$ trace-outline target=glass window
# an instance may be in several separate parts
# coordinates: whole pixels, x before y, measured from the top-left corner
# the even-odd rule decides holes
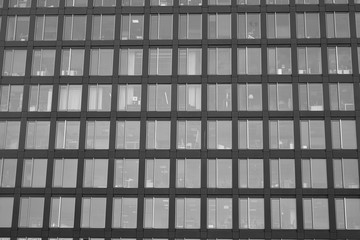
[[[29,33],[29,29],[30,17],[28,16],[21,16],[15,15],[17,16],[9,16],[8,19],[7,24],[6,41],[28,41]]]
[[[59,96],[58,107],[58,111],[79,111],[81,110],[82,90],[82,86],[80,85],[63,85],[59,86]]]
[[[141,49],[120,49],[119,73],[119,75],[125,75],[134,76],[140,75],[142,74],[142,70],[143,64],[142,66],[143,58],[143,50]]]
[[[199,48],[179,48],[178,73],[180,75],[201,75],[202,63],[202,50]]]
[[[272,111],[292,111],[293,109],[293,103],[292,84],[282,83],[278,83],[274,84],[268,84],[268,92],[269,110]]]
[[[264,199],[262,198],[239,198],[239,228],[242,229],[264,229],[265,225],[264,212]]]
[[[349,38],[350,36],[349,15],[349,13],[334,12],[332,13],[327,12],[326,15],[326,26],[327,38]]]
[[[200,149],[201,147],[201,121],[188,121],[180,120],[182,121],[177,121],[177,149]]]
[[[116,143],[116,149],[139,149],[140,141],[140,121],[117,121]]]
[[[260,39],[261,37],[261,18],[259,13],[240,13],[242,14],[238,14],[237,21],[237,35],[238,39]],[[256,2],[253,0],[251,0],[251,2]]]
[[[12,197],[0,197],[0,211],[1,211],[0,226],[2,228],[10,228],[12,224],[13,208],[14,198]]]
[[[64,18],[63,38],[63,40],[85,40],[86,34],[86,23],[87,17],[83,15],[65,15]]]
[[[151,6],[173,6],[173,0],[151,0],[150,3]]]
[[[146,144],[146,149],[170,149],[170,121],[158,121],[154,120],[156,121],[147,121],[147,125]]]
[[[79,147],[80,124],[80,121],[70,121],[66,120],[64,121],[57,121],[56,128],[56,137],[55,148],[58,149],[78,149]]]
[[[270,120],[269,124],[270,130],[270,149],[294,149],[294,130],[293,121],[291,120]]]
[[[181,39],[202,39],[202,15],[200,14],[179,14],[179,34],[178,38]]]
[[[27,8],[31,7],[31,0],[9,0],[9,8]]]
[[[336,221],[336,228],[339,229],[357,230],[360,229],[360,218],[359,220],[360,212],[360,199],[358,198],[337,198],[335,199]]]
[[[24,76],[25,74],[26,59],[27,55],[27,50],[11,49],[13,50],[4,50],[3,73],[2,71],[2,76]]]
[[[330,83],[329,85],[330,97],[330,109],[332,110],[339,111],[353,111],[355,110],[354,101],[354,93],[353,84],[351,83]]]
[[[301,141],[301,148],[304,149],[325,149],[325,127],[324,120],[301,120],[300,123],[300,129],[301,133],[300,137]]]
[[[2,138],[0,138],[0,149],[18,149],[19,144],[20,128],[20,121],[0,121],[0,136],[2,136]]]
[[[53,176],[52,186],[55,188],[75,188],[76,186],[77,176],[77,172],[78,160],[76,159],[55,159],[54,161]]]
[[[144,6],[144,0],[122,0],[122,6]]]
[[[0,158],[0,188],[14,188],[15,186],[16,173],[17,165],[17,159],[6,159]]]
[[[237,0],[237,4],[240,5],[260,5],[260,0]]]
[[[193,6],[201,6],[202,4],[202,0],[179,0],[179,5],[182,6],[186,5]]]
[[[359,38],[360,36],[360,13],[356,12],[355,15],[356,32],[356,37]],[[359,1],[358,3],[360,3]]]
[[[327,4],[348,4],[348,0],[325,0],[323,1]]]
[[[229,48],[208,48],[208,74],[211,75],[230,75],[231,73],[231,49]]]
[[[208,103],[207,105],[208,111],[231,111],[232,109],[232,97],[231,92],[232,94],[231,84],[207,84],[207,95]]]
[[[24,188],[44,188],[45,186],[46,181],[47,163],[47,159],[24,159],[23,167],[22,186]]]
[[[117,188],[137,188],[138,186],[139,163],[139,159],[117,159],[115,160],[115,164],[114,187]]]
[[[123,198],[115,197],[117,198],[113,198],[112,225],[113,228],[136,228],[137,226],[137,221],[138,203],[137,205],[138,199],[136,198]]]
[[[261,56],[261,48],[238,48],[237,56],[238,60],[238,62],[237,71],[239,75],[259,75],[262,73]]]
[[[296,16],[297,37],[298,38],[320,38],[320,26],[319,13],[315,13],[305,12],[303,13],[297,13]],[[314,2],[314,0],[304,0],[310,2]],[[303,4],[311,4],[309,3],[300,3]],[[299,4],[298,2],[295,4]]]
[[[201,160],[199,159],[177,159],[176,162],[176,187],[179,188],[200,188],[201,184],[200,185],[201,173]]]
[[[106,111],[110,111],[111,109],[111,100],[112,86],[110,85],[89,85],[88,92],[88,111],[99,111],[97,112]]]
[[[263,149],[263,124],[262,120],[240,120],[238,123],[238,141],[239,141],[238,145],[239,149]]]
[[[98,6],[105,7],[109,7],[116,6],[116,0],[93,0],[93,3],[94,7],[100,7]]]
[[[144,29],[144,16],[142,15],[128,14],[130,15],[121,15],[121,40],[141,40],[143,39]]]
[[[61,63],[61,76],[81,76],[83,75],[84,63],[84,49],[75,49],[69,48],[71,49],[64,49],[62,50]]]
[[[324,109],[323,94],[323,87],[321,83],[300,83],[299,86],[299,105],[300,111],[323,111]]]
[[[108,165],[108,159],[85,159],[84,162],[84,170],[83,187],[92,188],[105,188],[107,187]]]
[[[23,228],[42,228],[43,224],[44,202],[44,198],[40,197],[21,197],[20,200],[20,207],[19,220],[18,227]]]
[[[42,16],[36,16],[35,23],[35,40],[38,40],[53,41],[57,40],[58,20],[57,16],[44,15]]]
[[[118,90],[118,111],[140,111],[141,109],[141,85],[129,84],[127,85],[119,85]]]
[[[290,14],[288,13],[267,13],[267,38],[271,39],[276,38],[290,38]]]
[[[230,198],[208,198],[207,201],[207,228],[210,229],[231,229],[232,227],[232,199]]]
[[[88,149],[109,149],[109,145],[110,125],[110,121],[87,121],[86,128],[86,144],[85,148]]]
[[[289,0],[266,0],[266,4],[270,5],[274,4],[285,5],[289,5]]]
[[[289,5],[289,0],[266,0],[266,4],[276,4],[285,5]]]
[[[268,48],[268,59],[267,57],[268,65],[268,74],[286,75],[290,75],[292,72],[291,53],[291,49],[286,47],[280,48],[275,47],[277,48]]]
[[[231,15],[229,14],[219,14],[215,13],[217,14],[209,14],[208,17],[208,39],[230,39],[231,37]]]
[[[261,111],[262,109],[262,85],[260,84],[238,84],[238,110],[241,111]]]
[[[264,184],[263,162],[263,160],[261,159],[239,159],[238,168],[239,184],[238,182],[239,188],[263,188]]]
[[[319,0],[295,0],[295,3],[298,4],[319,4]]]
[[[200,198],[176,198],[175,201],[175,228],[178,229],[199,229],[200,227],[200,213],[201,209]]]
[[[147,110],[150,111],[171,111],[171,85],[169,84],[150,84],[152,85],[148,85],[148,105]]]
[[[207,187],[210,188],[231,188],[232,186],[232,160],[230,159],[208,159],[207,162]]]
[[[318,198],[307,198],[303,199],[303,207],[304,229],[329,229],[329,216],[328,199]]]
[[[50,121],[28,121],[27,124],[26,139],[25,148],[28,149],[48,149],[49,147],[49,141],[50,125]]]
[[[157,39],[161,40],[172,39],[173,37],[173,15],[171,14],[151,14],[150,17],[150,37],[149,35],[150,40],[153,39]]]
[[[88,4],[88,0],[66,0],[65,5],[67,7],[86,7]]]
[[[24,87],[21,85],[0,85],[0,112],[18,112],[22,111],[23,91]]]
[[[81,227],[84,228],[105,228],[106,205],[106,198],[92,198],[84,197],[82,198],[81,221]]]
[[[296,199],[290,198],[272,198],[271,201],[271,228],[274,229],[296,229],[297,227],[296,205]]]
[[[359,176],[358,159],[333,159],[333,163],[334,183],[334,187],[337,188],[343,188],[348,189],[359,188]]]
[[[171,75],[172,73],[172,49],[158,48],[152,48],[154,49],[149,49],[149,75]]]
[[[294,159],[270,159],[270,184],[271,188],[295,188],[295,163]]]
[[[208,0],[208,4],[211,5],[231,5],[231,0]]]
[[[355,120],[333,120],[331,121],[332,143],[332,148],[335,149],[357,149],[356,127],[356,125]]]
[[[59,7],[59,0],[37,0],[37,7]]]
[[[232,122],[230,121],[224,121],[217,120],[213,121],[208,121],[207,126],[207,145],[208,149],[231,149],[232,147]]]
[[[301,74],[321,74],[322,72],[321,52],[321,48],[319,47],[299,47],[298,50],[298,73]]]
[[[201,85],[199,84],[178,84],[177,87],[177,94],[178,98],[177,101],[178,107],[178,111],[201,111]]]
[[[90,58],[90,72],[89,74],[93,76],[109,76],[113,74],[113,60],[114,50],[112,49],[91,49]]]
[[[352,74],[352,67],[351,48],[349,47],[328,47],[328,73],[331,74]]]
[[[50,221],[50,227],[53,228],[73,228],[74,226],[75,204],[75,198],[73,197],[52,197],[51,200]]]
[[[327,167],[326,160],[324,159],[302,159],[302,187],[305,188],[327,188]]]
[[[115,22],[115,16],[113,15],[93,15],[92,18],[92,40],[114,40]]]
[[[169,225],[169,199],[167,198],[145,198],[144,201],[144,228],[163,229],[167,229]]]
[[[32,76],[54,76],[55,58],[56,50],[44,49],[35,49],[33,50],[32,69]]]
[[[170,166],[170,160],[168,159],[146,159],[145,162],[145,188],[169,188]]]

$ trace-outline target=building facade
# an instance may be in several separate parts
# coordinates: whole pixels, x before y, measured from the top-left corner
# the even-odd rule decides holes
[[[359,182],[360,130],[360,0],[0,0],[0,240],[29,239],[309,239],[360,239],[360,193]]]

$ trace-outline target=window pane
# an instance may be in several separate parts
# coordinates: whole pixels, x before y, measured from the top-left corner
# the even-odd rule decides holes
[[[137,188],[138,186],[138,178],[139,164],[139,160],[137,159],[119,159],[115,160],[115,170],[114,183],[114,187],[119,188]]]
[[[76,159],[56,159],[54,160],[53,181],[53,187],[71,188],[75,188],[76,186],[77,176],[77,172],[78,160]]]
[[[0,225],[1,228],[10,228],[12,224],[13,209],[13,205],[14,199],[11,197],[1,197],[0,200],[0,213],[1,211]]]

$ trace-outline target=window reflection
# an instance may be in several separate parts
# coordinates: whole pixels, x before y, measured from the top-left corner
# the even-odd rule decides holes
[[[262,198],[239,198],[239,228],[242,229],[264,229],[265,225],[264,212],[264,199]]]
[[[261,159],[239,159],[239,167],[238,171],[239,181],[239,188],[262,188],[264,187],[264,183],[263,160]]]
[[[232,199],[230,198],[208,198],[207,201],[207,228],[210,229],[231,229],[232,227]]]
[[[295,199],[289,198],[272,198],[271,201],[271,228],[274,229],[296,229],[297,227],[296,205],[296,203]]]
[[[201,210],[200,202],[200,198],[176,198],[175,203],[176,207],[175,214],[175,227],[178,229],[199,229],[200,227],[200,208]]]
[[[207,142],[208,149],[231,149],[232,147],[232,126],[231,121],[208,121],[207,126],[207,138],[208,144]]]
[[[176,187],[179,188],[200,188],[201,170],[201,160],[199,159],[177,159],[176,164]]]
[[[207,164],[207,187],[210,188],[231,188],[232,186],[232,160],[230,159],[208,159]]]

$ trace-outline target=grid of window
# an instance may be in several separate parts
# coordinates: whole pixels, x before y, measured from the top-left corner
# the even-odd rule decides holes
[[[360,232],[359,152],[360,118],[358,113],[360,92],[360,0],[138,0],[0,0],[0,239],[148,239],[352,239]]]

